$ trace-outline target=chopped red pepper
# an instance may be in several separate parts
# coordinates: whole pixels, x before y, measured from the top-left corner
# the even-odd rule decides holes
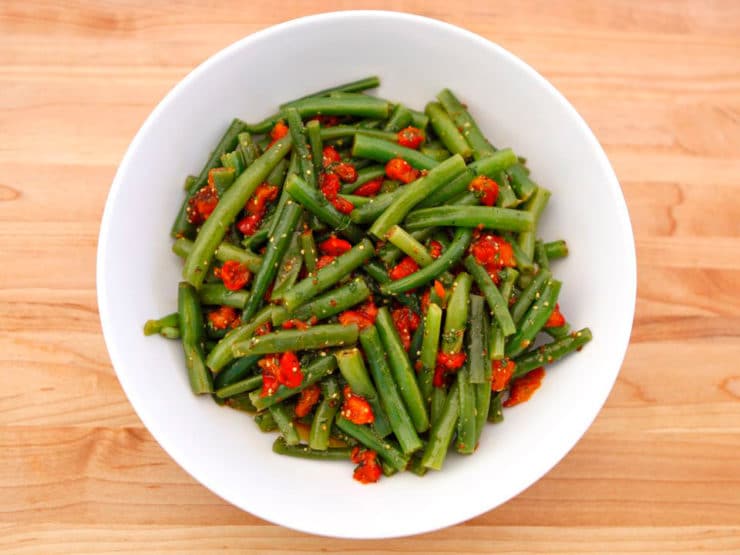
[[[270,322],[266,322],[263,324],[255,330],[254,335],[258,336],[262,336],[267,334],[271,332],[272,330],[272,326]]]
[[[484,175],[479,175],[474,178],[469,185],[469,190],[475,193],[475,195],[479,198],[481,203],[487,206],[493,206],[497,199],[499,191],[498,184],[492,179]]]
[[[222,330],[231,327],[236,327],[239,323],[239,316],[234,308],[227,306],[221,306],[218,308],[208,313],[208,319],[214,329]]]
[[[252,236],[259,228],[262,220],[267,209],[267,203],[276,199],[278,194],[278,188],[268,184],[263,184],[258,186],[254,193],[246,203],[245,208],[246,216],[237,223],[237,229],[246,236]]]
[[[332,146],[324,146],[322,153],[322,164],[324,168],[327,168],[333,164],[341,162],[341,157],[337,150]]]
[[[357,446],[351,451],[351,461],[358,465],[355,469],[353,475],[354,479],[364,484],[373,483],[377,482],[380,478],[382,474],[382,469],[380,465],[377,461],[377,452],[361,448]]]
[[[332,236],[319,244],[319,249],[324,255],[339,256],[352,249],[352,245],[347,241],[336,237],[336,236]]]
[[[391,314],[394,324],[398,332],[405,350],[408,351],[410,347],[412,334],[419,326],[421,322],[421,318],[407,307],[404,307],[393,310]]]
[[[289,351],[281,354],[279,363],[280,371],[278,378],[280,383],[290,388],[297,387],[302,383],[303,379],[300,362],[295,353]]]
[[[431,240],[429,244],[429,253],[432,258],[436,259],[442,254],[443,248],[442,244],[435,240]]]
[[[262,370],[262,388],[260,396],[265,397],[273,395],[277,390],[280,385],[278,380],[279,370],[279,362],[277,356],[273,355],[268,355],[258,361],[258,365]]]
[[[249,214],[237,222],[236,226],[239,231],[246,236],[250,236],[255,234],[258,230],[261,224],[262,216],[257,214]]]
[[[357,171],[353,165],[346,162],[341,162],[343,163],[338,163],[332,167],[332,171],[339,176],[340,179],[345,183],[354,183],[357,179],[358,175]]]
[[[310,413],[313,407],[318,403],[320,396],[320,388],[317,384],[313,384],[302,391],[295,407],[295,415],[300,418],[305,416]]]
[[[425,138],[424,132],[414,126],[408,126],[397,133],[397,141],[399,145],[413,149],[418,149],[420,145],[424,142]]]
[[[317,260],[316,269],[318,270],[328,265],[334,261],[336,257],[335,256],[327,255],[323,255]]]
[[[434,290],[437,296],[442,300],[444,300],[446,293],[446,292],[443,285],[442,284],[439,280],[435,280],[434,283]]]
[[[360,329],[364,329],[373,325],[378,311],[372,299],[370,299],[355,310],[348,310],[339,315],[338,320],[343,325],[357,324]]]
[[[280,119],[275,125],[270,132],[271,141],[268,146],[268,148],[272,146],[275,142],[287,135],[289,133],[289,129],[287,125]]]
[[[434,374],[433,379],[433,386],[441,388],[446,386],[446,376],[447,372],[443,365],[436,365]]]
[[[372,197],[378,194],[382,187],[383,182],[383,178],[379,177],[365,183],[355,190],[354,194],[358,196],[368,197]]]
[[[219,200],[218,193],[212,182],[200,189],[189,199],[187,209],[187,216],[188,222],[197,225],[203,224],[211,214],[215,208]]]
[[[559,304],[556,304],[554,310],[546,322],[544,327],[548,328],[555,327],[560,327],[565,325],[566,321],[559,308]]]
[[[454,353],[448,353],[438,352],[436,364],[450,371],[455,371],[462,367],[466,359],[466,355],[464,352]]]
[[[499,271],[505,267],[515,267],[516,263],[511,244],[502,237],[489,233],[482,233],[476,232],[478,236],[473,243],[470,248],[471,253],[478,262],[485,267],[487,271],[495,283],[500,282]]]
[[[222,266],[219,273],[219,276],[222,280],[226,288],[232,291],[237,291],[243,288],[248,283],[251,278],[251,274],[245,265],[242,264],[235,260],[227,260]]]
[[[335,208],[341,213],[349,215],[354,209],[354,205],[349,201],[341,197],[337,196],[336,198],[330,201]]]
[[[422,295],[420,302],[422,313],[425,314],[428,312],[429,305],[432,303],[430,298],[431,294],[431,289],[426,289]]]
[[[410,257],[406,256],[393,268],[389,272],[389,277],[393,280],[398,280],[406,277],[416,272],[419,268],[418,264]]]
[[[311,326],[309,324],[298,319],[289,319],[282,323],[282,329],[291,329],[306,330]]]
[[[506,388],[516,368],[516,364],[507,358],[503,360],[496,360],[492,361],[492,367],[491,390],[495,392],[501,391]]]
[[[539,367],[525,375],[512,381],[508,400],[503,402],[503,407],[510,407],[528,401],[540,386],[545,375],[545,368]]]
[[[416,180],[419,176],[420,172],[403,159],[401,158],[392,158],[386,165],[385,170],[388,177],[406,184]]]
[[[341,411],[342,416],[354,423],[360,425],[374,423],[374,415],[371,407],[367,400],[362,396],[354,394],[349,386],[345,386],[343,390],[344,402]]]
[[[333,173],[321,173],[319,180],[319,188],[327,199],[331,201],[337,198],[341,188],[341,184],[338,176]]]

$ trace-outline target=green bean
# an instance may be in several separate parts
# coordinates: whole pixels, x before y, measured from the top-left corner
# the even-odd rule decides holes
[[[303,321],[307,321],[314,317],[318,320],[323,320],[340,313],[368,299],[371,293],[364,279],[358,277],[341,287],[331,290],[309,302],[300,306],[291,313],[289,313],[283,309],[277,309],[273,317],[273,324],[278,325],[289,319],[297,319]]]
[[[301,118],[296,109],[291,107],[285,110],[285,114],[289,127],[294,149],[298,156],[298,161],[303,179],[311,188],[317,189],[317,175],[314,170],[312,156],[306,138],[306,133]]]
[[[214,283],[210,284],[204,284],[198,292],[200,302],[204,305],[222,305],[240,309],[244,307],[249,296],[248,292],[244,290],[232,291],[227,288],[221,283]]]
[[[402,188],[402,193],[397,196],[391,204],[377,219],[368,230],[376,237],[382,239],[392,226],[400,223],[411,210],[428,195],[446,184],[459,174],[465,170],[465,165],[463,160],[459,155],[455,155],[429,171],[427,175]]]
[[[504,420],[503,412],[503,408],[502,404],[504,391],[502,391],[493,396],[492,397],[491,402],[489,406],[489,411],[487,417],[488,422],[494,423],[499,423]]]
[[[438,147],[431,145],[423,145],[419,148],[419,152],[426,156],[427,156],[440,162],[444,161],[452,155],[449,151],[444,148],[440,146]]]
[[[293,101],[287,109],[294,108],[303,119],[317,115],[351,116],[382,119],[386,119],[390,111],[390,105],[387,101],[366,95],[354,95],[338,97],[314,97]]]
[[[418,209],[432,207],[444,204],[453,199],[468,191],[469,185],[475,176],[475,173],[468,168],[446,185],[438,189],[429,195],[421,202],[417,206]]]
[[[180,282],[178,289],[178,306],[180,334],[182,341],[191,389],[196,394],[213,393],[212,375],[205,363],[205,358],[202,347],[203,331],[203,318],[196,290],[186,282]]]
[[[508,308],[508,304],[493,281],[485,268],[478,263],[472,255],[469,255],[464,262],[465,267],[472,276],[485,298],[492,313],[505,336],[513,335],[516,331],[516,327]]]
[[[334,356],[328,355],[319,358],[305,369],[303,371],[304,377],[302,382],[299,386],[291,388],[281,385],[277,389],[272,395],[262,396],[260,391],[254,391],[250,393],[250,399],[258,410],[264,410],[285,400],[299,393],[308,387],[320,381],[333,372],[336,368],[336,360]]]
[[[338,211],[321,192],[294,174],[290,174],[287,179],[285,189],[295,201],[299,203],[323,222],[343,235],[355,243],[363,238],[363,232],[353,224],[348,216]]]
[[[387,239],[394,245],[410,257],[421,266],[427,266],[435,261],[423,245],[401,227],[397,225],[393,225],[388,231],[386,235]]]
[[[421,346],[423,341],[424,335],[424,323],[422,319],[420,323],[414,332],[411,338],[410,346],[408,352],[409,360],[416,369],[416,363],[421,354]]]
[[[341,192],[344,194],[349,194],[353,193],[363,185],[371,181],[379,178],[385,176],[385,168],[380,165],[372,165],[358,170],[357,180],[353,183],[347,183],[342,186]]]
[[[568,247],[566,241],[562,240],[555,240],[557,241],[548,242],[544,244],[546,254],[549,260],[553,260],[566,257],[568,254]]]
[[[306,278],[298,283],[283,296],[283,306],[289,311],[293,311],[298,307],[329,288],[338,282],[364,263],[374,254],[373,244],[365,238],[349,251],[337,258],[331,263],[316,271],[314,275]]]
[[[371,326],[360,332],[360,340],[372,374],[380,399],[393,431],[400,444],[404,454],[409,455],[422,447],[422,443],[417,434],[410,416],[401,398],[397,385],[393,379],[384,348],[377,330],[375,326]]]
[[[478,446],[482,432],[485,426],[486,420],[490,410],[490,405],[492,397],[491,384],[490,378],[486,383],[473,384],[475,400],[475,420],[476,432],[475,441]],[[488,365],[490,368],[490,363]]]
[[[252,357],[244,357],[236,360],[226,368],[217,374],[214,380],[214,388],[218,390],[243,380],[253,370],[261,356],[256,355]]]
[[[538,240],[535,242],[534,255],[534,261],[539,269],[550,269],[549,259],[548,258],[545,249],[544,244],[542,240]]]
[[[246,166],[243,156],[238,148],[235,151],[224,153],[221,157],[221,165],[233,171],[236,176],[240,175],[244,170]]]
[[[472,238],[472,230],[465,228],[457,229],[453,240],[448,248],[431,264],[404,278],[381,285],[381,293],[389,295],[396,295],[421,286],[431,281],[452,267],[462,256],[468,247]]]
[[[378,162],[385,163],[394,158],[402,158],[412,166],[418,169],[425,169],[429,170],[437,166],[439,162],[421,154],[417,151],[409,148],[404,147],[396,143],[369,136],[362,134],[356,134],[352,150],[352,156],[356,157],[367,158]]]
[[[194,185],[197,179],[197,177],[192,175],[188,175],[190,176],[187,176],[184,182],[183,187],[185,191],[189,191]]]
[[[391,142],[395,141],[395,135],[387,132],[374,129],[360,127],[352,125],[338,125],[336,126],[321,128],[320,135],[322,141],[337,141],[333,146],[342,147],[344,143],[343,139],[348,138],[353,138],[357,135],[363,135],[380,139]]]
[[[520,323],[519,329],[516,334],[510,337],[506,345],[506,354],[509,358],[513,358],[520,354],[530,346],[537,334],[541,331],[555,307],[562,283],[556,280],[551,280],[546,283],[538,299],[533,303]]]
[[[186,196],[171,230],[171,236],[175,238],[189,236],[195,234],[195,226],[187,221],[187,212],[188,202],[193,195],[202,187],[207,183],[209,171],[214,168],[220,165],[220,159],[221,155],[234,149],[238,142],[238,134],[245,130],[246,124],[237,118],[235,118],[215,148],[211,153],[206,163],[199,174],[196,180],[193,181],[187,192]]]
[[[416,230],[431,226],[470,227],[468,228],[481,227],[491,229],[513,231],[526,231],[533,228],[534,223],[532,214],[524,211],[495,207],[481,206],[468,206],[447,205],[438,207],[419,209],[409,213],[405,220],[407,229]]]
[[[252,414],[256,413],[257,411],[246,393],[228,398],[229,399],[223,400],[217,397],[214,398],[218,404],[222,403],[230,408],[240,411]]]
[[[219,261],[224,262],[228,260],[235,260],[245,265],[251,271],[257,271],[262,263],[262,257],[228,243],[221,243],[217,248],[214,254],[214,258]],[[193,242],[184,238],[179,238],[174,243],[172,248],[173,252],[179,256],[184,258],[188,257],[193,248]]]
[[[524,201],[528,200],[537,189],[537,184],[532,181],[521,164],[516,164],[508,168],[507,172],[510,178],[510,183],[512,188],[520,200]]]
[[[470,371],[470,382],[474,384],[485,383],[487,370],[490,370],[490,363],[488,359],[487,352],[486,333],[488,328],[486,319],[484,298],[478,295],[470,295],[469,319],[468,340],[468,364]]]
[[[495,179],[499,189],[499,193],[495,205],[503,208],[515,208],[520,202],[513,190],[510,184],[509,178],[506,172],[502,170]]]
[[[411,125],[423,131],[426,129],[429,123],[429,117],[423,112],[411,109],[409,109],[411,116]]]
[[[430,414],[430,420],[433,427],[436,422],[443,411],[447,395],[445,387],[433,387],[431,399]]]
[[[352,447],[339,447],[327,448],[323,450],[317,450],[305,445],[289,445],[283,437],[278,437],[274,442],[272,448],[273,452],[277,454],[282,455],[305,459],[314,460],[341,461],[350,459]]]
[[[536,238],[536,229],[541,215],[551,195],[549,190],[539,187],[524,205],[524,210],[532,214],[533,218],[533,226],[532,230],[523,232],[519,234],[518,242],[521,249],[531,259],[534,255],[534,250]]]
[[[329,444],[329,439],[332,425],[340,404],[340,391],[337,379],[330,377],[322,382],[322,392],[323,398],[316,411],[312,420],[308,443],[310,448],[319,451],[327,451]]]
[[[233,360],[232,346],[236,343],[252,337],[256,330],[271,320],[273,306],[267,306],[249,321],[230,331],[224,338],[220,340],[216,346],[208,355],[206,362],[208,367],[216,374]]]
[[[350,219],[355,223],[365,224],[375,221],[403,192],[402,187],[387,193],[382,193],[370,199],[368,203],[361,206],[357,206],[350,214]]]
[[[513,377],[516,378],[521,377],[538,367],[552,363],[577,350],[579,350],[592,339],[592,334],[589,328],[584,328],[561,339],[556,340],[524,354],[515,360],[516,366]]]
[[[304,263],[308,272],[310,273],[315,271],[318,258],[317,249],[312,230],[307,230],[302,233],[300,237],[301,251],[303,255]]]
[[[393,244],[389,242],[383,245],[378,252],[378,257],[389,267],[393,266],[403,252]],[[409,234],[413,240],[420,243],[430,238],[435,231],[435,228],[427,228],[423,230],[418,230]]]
[[[159,334],[163,328],[172,327],[179,327],[179,313],[175,312],[162,317],[156,320],[152,319],[147,321],[144,326],[144,335],[147,336]]]
[[[376,328],[387,357],[392,373],[410,417],[417,432],[421,433],[429,429],[429,421],[425,403],[418,385],[412,365],[404,348],[390,313],[387,307],[381,307],[378,312],[376,318]]]
[[[248,392],[254,391],[262,386],[262,374],[252,376],[235,383],[216,390],[216,395],[221,399]]]
[[[281,104],[280,109],[284,109],[304,100],[317,97],[324,97],[336,92],[357,92],[369,89],[376,88],[380,85],[380,79],[376,76],[370,76],[358,80],[314,92],[294,100]]]
[[[384,437],[391,433],[392,429],[389,421],[377,391],[371,381],[359,350],[355,348],[339,351],[335,353],[340,372],[349,385],[354,394],[360,395],[366,399],[372,408],[374,416],[373,428],[380,437]]]
[[[429,440],[426,446],[422,459],[422,463],[425,467],[437,470],[441,470],[453,434],[455,430],[460,411],[459,385],[456,379],[447,395],[445,401],[438,418],[434,421],[429,436]],[[441,389],[437,388],[435,393]]]
[[[425,111],[429,117],[432,127],[437,135],[450,152],[461,155],[464,159],[472,157],[472,149],[449,116],[440,103],[432,102],[427,104]]]
[[[433,379],[439,347],[442,316],[442,309],[435,303],[430,303],[424,321],[424,335],[420,354],[421,368],[419,376],[419,385],[423,398],[427,404],[431,404],[431,399],[433,388]]]
[[[323,168],[323,147],[322,140],[320,135],[321,127],[318,120],[310,120],[305,126],[307,136],[309,141],[313,174],[317,182]]]
[[[535,300],[546,283],[551,279],[552,275],[550,271],[546,270],[541,270],[534,278],[532,282],[528,286],[519,296],[516,302],[511,308],[510,312],[515,324],[519,325],[525,314]]]
[[[549,335],[554,339],[560,339],[570,334],[571,332],[571,326],[566,322],[564,325],[555,327],[546,327],[543,331]]]
[[[457,422],[457,429],[456,450],[462,454],[471,454],[475,451],[476,443],[476,404],[474,387],[470,382],[470,371],[468,362],[466,361],[465,365],[457,371],[457,378],[459,402],[459,416]]]
[[[355,424],[340,415],[336,420],[337,426],[344,432],[354,438],[366,448],[376,451],[380,458],[387,462],[391,467],[398,471],[404,470],[408,462],[408,457],[403,454],[389,442],[378,436],[370,427]]]
[[[277,273],[281,262],[290,245],[302,213],[302,206],[290,200],[286,202],[274,234],[270,237],[264,257],[263,263],[255,275],[252,284],[251,294],[243,310],[243,318],[249,319],[256,313],[264,301],[264,296]]]
[[[277,431],[278,429],[277,423],[275,421],[270,412],[266,411],[255,415],[254,420],[257,425],[261,431],[266,433],[269,432]],[[278,438],[279,441],[283,438]]]
[[[277,404],[269,407],[268,411],[272,416],[287,446],[294,446],[300,444],[300,437],[294,424],[291,412],[286,406]]]
[[[283,294],[293,286],[297,280],[302,268],[303,257],[301,253],[301,247],[300,242],[301,232],[295,232],[285,253],[274,281],[270,300],[273,302],[281,298]]]
[[[443,89],[437,96],[437,98],[454,122],[457,128],[461,130],[463,135],[473,151],[473,155],[476,160],[495,154],[495,148],[490,144],[481,131],[474,119],[465,107],[449,89]]]
[[[159,332],[158,332],[161,337],[168,339],[180,339],[180,334],[179,327],[174,327],[166,326],[161,328]]]
[[[395,105],[390,117],[384,127],[384,130],[388,132],[392,132],[396,133],[410,125],[412,119],[412,115],[408,108],[401,103]]]
[[[448,302],[441,343],[441,348],[442,352],[449,354],[459,353],[462,349],[464,336],[469,310],[469,300],[472,281],[471,276],[464,272],[460,272],[456,278]]]
[[[217,168],[212,170],[213,182],[220,198],[233,183],[237,176],[237,172],[233,168],[225,167],[223,168]]]
[[[186,259],[183,271],[183,278],[197,288],[202,284],[215,252],[222,240],[228,227],[244,206],[247,200],[275,166],[287,153],[291,146],[290,136],[286,136],[278,141],[262,156],[241,174],[217,204],[213,212],[203,225],[194,243],[190,254]]]
[[[314,350],[337,346],[349,345],[357,341],[358,329],[356,324],[348,325],[329,324],[313,326],[305,330],[291,329],[278,331],[259,336],[234,344],[232,351],[236,357],[258,354],[278,353],[291,351]]]
[[[260,149],[254,141],[251,134],[246,131],[238,135],[239,146],[238,148],[247,167],[253,163],[260,155]]]

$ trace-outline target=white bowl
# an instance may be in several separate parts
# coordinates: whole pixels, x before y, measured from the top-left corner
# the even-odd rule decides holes
[[[534,70],[502,48],[468,31],[434,20],[405,14],[372,11],[331,13],[299,19],[258,32],[226,48],[195,69],[164,98],[138,132],[121,163],[108,198],[100,232],[97,270],[99,307],[107,347],[122,386],[142,421],[161,445],[187,472],[216,494],[239,507],[274,523],[310,533],[349,538],[381,538],[421,533],[458,523],[501,505],[538,480],[570,450],[595,418],[613,386],[628,344],[635,302],[636,270],[632,230],[620,186],[599,143],[580,116],[558,91]],[[274,111],[279,103],[310,91],[375,73],[383,79],[378,94],[420,109],[443,87],[450,87],[464,100],[491,141],[527,157],[534,178],[554,192],[541,225],[546,239],[567,238],[572,254],[554,265],[555,274],[564,282],[560,306],[574,326],[590,326],[595,338],[581,353],[551,367],[541,388],[530,402],[507,411],[504,424],[487,427],[474,456],[449,455],[442,472],[430,472],[422,479],[408,472],[366,487],[351,479],[352,465],[298,460],[271,453],[272,434],[261,434],[248,415],[217,406],[211,399],[191,395],[179,343],[141,335],[144,320],[174,311],[182,264],[170,250],[169,228],[183,197],[181,185],[186,174],[195,173],[234,116],[256,122]]]

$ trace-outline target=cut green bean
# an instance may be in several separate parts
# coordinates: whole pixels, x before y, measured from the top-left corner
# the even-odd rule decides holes
[[[401,227],[397,225],[393,225],[386,234],[387,239],[394,245],[410,257],[421,266],[427,266],[435,261],[423,245]]]
[[[517,333],[509,338],[506,345],[506,355],[510,358],[516,357],[529,347],[537,334],[541,331],[555,307],[562,283],[556,280],[551,280],[546,283],[539,296],[530,307],[520,323]]]
[[[485,298],[492,313],[505,336],[513,335],[516,331],[516,327],[508,308],[508,304],[493,281],[485,268],[479,264],[473,256],[469,255],[464,262],[465,267],[472,276]]]
[[[554,339],[560,339],[570,334],[571,332],[571,326],[566,322],[563,326],[550,327],[546,327],[543,331],[549,335]]]
[[[412,120],[412,115],[408,108],[401,103],[395,105],[390,117],[384,127],[384,131],[396,133],[410,125]]]
[[[232,352],[232,348],[235,343],[251,338],[255,331],[271,320],[273,308],[272,306],[267,306],[253,317],[251,320],[230,331],[224,338],[220,340],[216,346],[209,354],[206,360],[207,366],[216,374],[234,359]]]
[[[545,251],[549,260],[553,260],[562,258],[567,257],[568,253],[568,247],[566,241],[562,240],[557,240],[555,241],[544,243]]]
[[[246,131],[238,135],[239,144],[238,148],[247,167],[253,163],[260,155],[260,149],[254,141],[251,134]]]
[[[358,277],[341,287],[333,289],[309,302],[300,306],[291,313],[277,309],[273,318],[273,323],[278,326],[288,319],[294,319],[305,321],[315,318],[320,321],[340,313],[366,300],[371,293],[364,279]]]
[[[276,454],[311,460],[334,461],[339,461],[350,460],[352,447],[334,447],[321,450],[315,449],[305,445],[289,445],[283,437],[277,437],[273,444],[272,449]]]
[[[402,158],[412,166],[418,169],[424,169],[429,170],[437,166],[439,162],[422,154],[415,150],[404,147],[396,143],[369,136],[362,134],[356,134],[352,150],[352,157],[368,158],[378,162],[385,163],[394,158]]]
[[[283,294],[293,286],[297,280],[302,268],[303,258],[301,251],[301,232],[295,232],[281,262],[280,267],[274,279],[272,292],[270,298],[271,302],[281,299]]]
[[[464,336],[469,310],[469,303],[470,291],[472,284],[471,276],[465,272],[461,272],[457,276],[453,285],[447,307],[441,343],[441,351],[447,354],[459,353],[462,349]]]
[[[260,354],[278,353],[291,351],[314,350],[338,346],[351,345],[357,341],[358,329],[355,324],[345,326],[337,324],[316,325],[305,330],[282,330],[251,338],[233,345],[232,350],[236,357]]]
[[[387,101],[366,95],[354,95],[338,97],[313,97],[291,102],[288,109],[294,108],[303,119],[318,115],[352,116],[381,119],[386,119],[390,112],[390,105]]]
[[[439,347],[442,318],[442,309],[435,303],[431,303],[428,308],[424,323],[424,335],[420,354],[421,368],[419,376],[419,385],[423,398],[428,406],[430,405],[433,387],[433,379]]]
[[[532,181],[521,164],[515,164],[508,169],[507,172],[510,178],[510,185],[520,200],[525,201],[531,197],[537,189],[537,184]]]
[[[256,355],[252,357],[244,357],[236,360],[227,367],[217,374],[214,380],[214,388],[218,390],[238,382],[246,378],[252,372],[262,355]]]
[[[527,352],[516,359],[516,368],[513,377],[516,378],[521,377],[538,367],[555,362],[567,355],[582,348],[587,343],[592,339],[592,334],[589,328],[584,328],[563,338],[544,345],[532,351]]]
[[[200,302],[205,305],[222,305],[240,309],[244,307],[250,294],[245,290],[233,291],[228,289],[221,283],[209,283],[203,285],[198,292]]]
[[[393,376],[414,426],[419,433],[426,431],[429,427],[429,420],[426,406],[419,388],[413,368],[399,336],[390,313],[387,307],[380,308],[376,317],[376,328],[388,359]]]
[[[300,172],[303,179],[311,188],[317,189],[317,175],[314,170],[313,159],[306,137],[306,132],[300,116],[295,108],[291,107],[285,110],[285,115],[290,130],[290,134],[293,144],[293,150],[297,153]]]
[[[308,272],[315,272],[318,258],[317,250],[313,233],[310,229],[301,234],[300,239],[301,249],[305,266]]]
[[[281,384],[272,395],[262,396],[260,391],[254,391],[250,393],[250,399],[258,410],[264,410],[289,398],[299,393],[308,387],[318,382],[333,372],[336,368],[336,360],[334,356],[328,355],[319,358],[305,369],[303,370],[304,376],[302,383],[297,387],[289,388]]]
[[[322,382],[321,387],[323,399],[319,405],[312,420],[308,443],[310,448],[319,451],[326,451],[329,446],[330,433],[334,420],[336,414],[339,409],[341,402],[339,384],[335,378],[329,377]]]
[[[438,189],[433,193],[429,195],[421,202],[417,206],[418,209],[438,206],[447,203],[453,199],[468,191],[469,184],[475,176],[475,173],[468,168],[452,180],[446,185]]]
[[[376,165],[371,165],[358,170],[358,175],[356,181],[353,183],[347,183],[342,185],[341,192],[347,195],[353,193],[363,185],[371,181],[385,176],[385,170],[384,166]]]
[[[159,334],[162,329],[168,327],[179,327],[179,313],[175,312],[156,320],[148,320],[144,326],[144,335],[148,336],[152,335]]]
[[[178,301],[179,327],[191,389],[196,394],[213,393],[213,380],[212,375],[205,363],[205,358],[202,347],[203,333],[203,317],[196,290],[186,282],[180,282],[178,289]]]
[[[235,260],[245,265],[250,271],[254,271],[258,270],[262,263],[262,257],[228,243],[221,243],[217,248],[214,255],[215,259],[221,262],[229,260]],[[185,238],[179,238],[174,243],[172,248],[173,252],[179,256],[184,258],[188,257],[193,248],[193,242]]]
[[[323,146],[320,134],[321,127],[319,121],[315,120],[310,120],[305,126],[307,136],[309,141],[312,167],[316,182],[318,181],[319,176],[323,170]]]
[[[275,431],[279,430],[277,424],[269,411],[266,411],[255,415],[254,420],[257,425],[262,432],[266,433]],[[284,442],[281,437],[277,439],[280,440]]]
[[[445,401],[438,418],[433,423],[429,436],[429,440],[426,446],[422,459],[422,463],[425,467],[436,470],[441,470],[445,459],[452,436],[455,431],[460,409],[459,387],[456,379],[447,395]],[[434,392],[442,390],[438,389]]]
[[[380,79],[376,76],[370,76],[365,78],[317,91],[286,103],[280,105],[280,110],[294,105],[299,102],[311,98],[328,96],[332,93],[337,92],[360,92],[368,89],[377,88],[380,84]]]
[[[459,402],[459,416],[457,422],[457,426],[456,451],[462,454],[471,454],[475,451],[476,443],[476,404],[474,386],[470,382],[470,371],[468,361],[464,366],[457,371],[457,379]]]
[[[262,375],[252,376],[243,380],[216,390],[216,395],[220,398],[224,399],[230,397],[240,394],[250,392],[262,387]]]
[[[411,116],[411,125],[423,131],[425,131],[429,123],[429,117],[423,112],[411,109],[409,109]]]
[[[503,208],[515,208],[520,202],[513,190],[510,184],[509,178],[505,171],[499,172],[495,179],[499,188],[499,193],[495,205]]]
[[[312,276],[306,278],[298,283],[283,296],[283,305],[288,311],[292,311],[329,288],[338,282],[367,261],[374,254],[373,244],[365,238],[349,251],[337,258],[331,263],[321,268]]]
[[[470,370],[470,382],[474,384],[485,383],[487,370],[490,370],[490,363],[487,354],[487,328],[488,330],[485,308],[485,299],[478,295],[470,295],[470,299],[468,333],[468,366]]]
[[[534,261],[539,269],[550,269],[549,260],[546,253],[543,241],[539,240],[535,241],[534,256]]]
[[[526,231],[533,228],[534,222],[532,214],[524,211],[495,207],[481,206],[468,206],[447,205],[438,207],[418,209],[408,214],[405,221],[405,227],[411,231],[431,226],[439,227],[443,226],[475,228],[479,227],[504,231]]]
[[[535,300],[538,298],[541,291],[545,284],[551,279],[552,275],[549,270],[541,270],[527,287],[519,296],[516,302],[511,308],[510,312],[515,324],[519,325],[525,314]]]
[[[365,224],[375,221],[403,192],[401,188],[395,190],[387,193],[382,193],[370,199],[368,203],[356,207],[350,214],[350,218],[354,223]]]
[[[532,214],[533,220],[533,226],[532,230],[523,232],[519,234],[518,242],[521,249],[529,258],[533,258],[536,238],[536,231],[539,219],[551,195],[549,190],[539,187],[524,205],[524,210]]]
[[[278,427],[279,430],[287,446],[292,446],[300,444],[300,437],[293,421],[291,412],[285,405],[273,405],[268,409]]]
[[[463,136],[472,149],[475,160],[495,154],[495,148],[490,144],[481,131],[474,119],[465,107],[449,89],[443,89],[437,96],[437,98],[454,122],[455,126],[461,130]]]
[[[489,411],[487,417],[488,422],[496,424],[502,422],[504,418],[503,413],[503,398],[504,392],[500,392],[495,395],[492,395],[491,401],[489,407]]]
[[[461,155],[464,158],[470,158],[473,152],[471,148],[441,104],[436,102],[432,102],[426,105],[425,111],[429,118],[433,129],[442,142],[450,152]]]
[[[408,457],[403,454],[396,448],[386,440],[380,437],[370,427],[355,424],[340,415],[336,420],[337,426],[344,432],[354,438],[366,448],[376,451],[379,456],[393,468],[398,471],[403,471],[408,463]]]

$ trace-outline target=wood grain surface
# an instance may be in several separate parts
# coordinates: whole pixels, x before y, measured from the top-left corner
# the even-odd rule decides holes
[[[319,2],[255,0],[243,3],[130,1],[108,2],[6,0],[0,4],[0,366],[0,552],[15,553],[295,553],[740,553],[740,206],[740,3],[736,0],[555,1],[471,1]],[[232,41],[279,21],[328,10],[363,7],[393,9],[423,14],[464,26],[505,46],[550,79],[585,117],[604,146],[622,183],[635,229],[639,270],[637,314],[632,340],[620,377],[602,413],[576,448],[543,479],[506,505],[459,526],[416,537],[378,542],[330,541],[274,526],[226,504],[179,469],[142,426],[119,386],[105,349],[97,315],[94,268],[99,221],[112,177],[129,141],[155,104],[193,67]]]

